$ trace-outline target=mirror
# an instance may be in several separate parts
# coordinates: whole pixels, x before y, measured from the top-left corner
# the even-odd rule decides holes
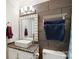
[[[33,15],[29,15],[20,17],[20,39],[32,40],[37,41],[38,41],[38,14],[31,14]]]

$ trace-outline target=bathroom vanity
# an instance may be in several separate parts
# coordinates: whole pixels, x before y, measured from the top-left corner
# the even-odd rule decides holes
[[[7,51],[8,49],[8,59],[36,59],[37,58],[36,54],[38,53],[38,47],[39,49],[38,44],[34,44],[27,48],[19,47],[14,44],[14,41],[13,43],[9,43],[8,46]]]

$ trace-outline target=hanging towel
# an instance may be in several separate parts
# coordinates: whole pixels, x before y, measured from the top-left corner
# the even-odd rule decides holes
[[[64,20],[59,20],[61,21],[57,20],[59,21],[49,21],[49,22],[44,24],[44,27],[45,31],[47,40],[58,40],[63,41],[64,39],[64,33],[65,29],[64,31],[65,27],[64,24]]]
[[[26,28],[25,27],[24,35],[27,36],[28,34],[28,32]]]
[[[56,20],[48,19],[51,21],[45,21],[44,24],[56,24],[65,23],[65,20],[58,19],[60,20],[54,19]]]
[[[13,37],[12,28],[11,26],[7,26],[6,31],[6,35],[8,39],[12,38]]]

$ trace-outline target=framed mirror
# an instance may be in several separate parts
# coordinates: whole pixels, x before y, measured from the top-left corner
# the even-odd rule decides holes
[[[20,39],[31,40],[38,41],[38,14],[31,14],[33,15],[28,15],[20,17],[20,23],[19,21],[20,29],[20,36],[19,34],[20,38]]]

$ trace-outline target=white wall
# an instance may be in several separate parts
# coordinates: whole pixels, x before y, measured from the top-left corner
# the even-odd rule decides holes
[[[18,2],[17,2],[13,0],[7,0],[6,3],[6,23],[9,22],[11,22],[12,25],[13,37],[12,39],[6,39],[9,41],[14,41],[19,39],[19,22],[18,24],[19,18],[19,7]],[[7,27],[7,24],[6,25]]]

